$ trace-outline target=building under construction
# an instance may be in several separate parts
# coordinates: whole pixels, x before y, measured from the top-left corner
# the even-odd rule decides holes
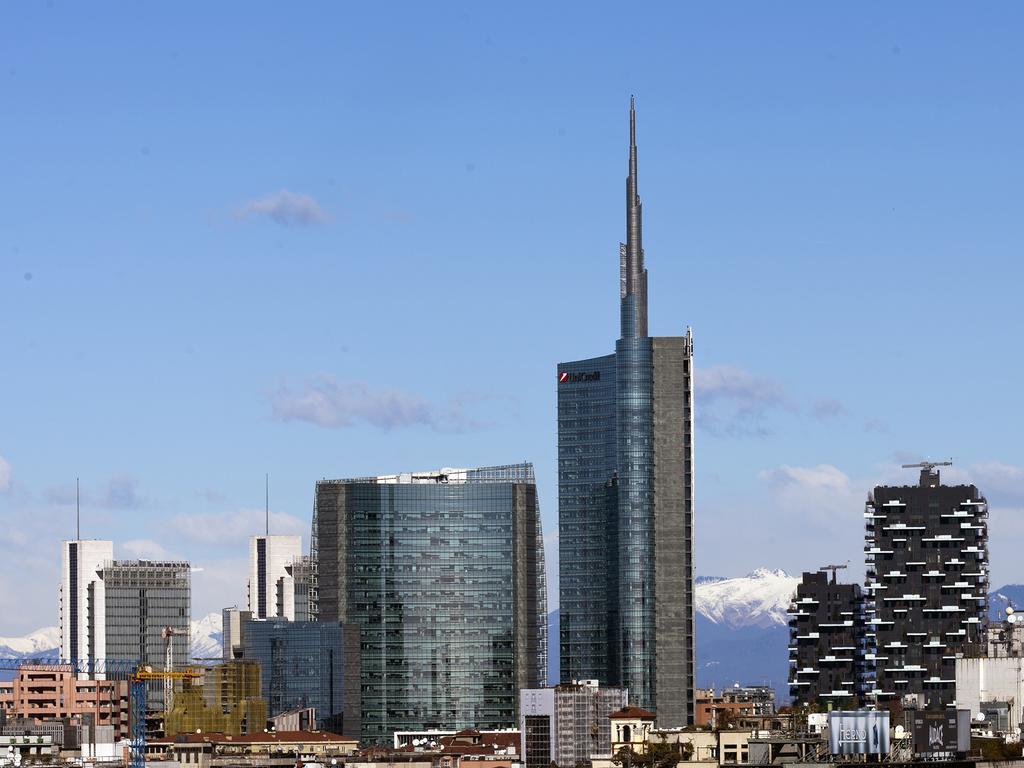
[[[202,679],[184,685],[183,689],[175,693],[169,709],[165,714],[164,729],[166,737],[183,733],[222,733],[235,736],[262,732],[266,726],[268,714],[267,703],[261,696],[261,673],[258,663],[242,661],[233,661],[202,670]]]

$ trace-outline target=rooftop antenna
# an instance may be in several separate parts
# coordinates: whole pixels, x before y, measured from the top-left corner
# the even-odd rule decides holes
[[[265,478],[265,500],[266,530],[266,534],[269,538],[269,473],[266,473]]]
[[[81,541],[80,530],[80,481],[78,477],[76,477],[76,541]]]

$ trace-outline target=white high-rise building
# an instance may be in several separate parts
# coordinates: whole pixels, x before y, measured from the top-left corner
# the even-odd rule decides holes
[[[107,562],[113,560],[113,546],[111,541],[95,540],[62,541],[61,585],[59,591],[59,609],[61,640],[61,658],[77,663],[83,677],[103,669],[96,664],[106,658],[105,586],[100,573]]]
[[[302,561],[301,535],[265,535],[250,537],[250,574],[248,582],[248,607],[253,619],[284,618],[292,621],[296,620],[296,595],[295,564]]]

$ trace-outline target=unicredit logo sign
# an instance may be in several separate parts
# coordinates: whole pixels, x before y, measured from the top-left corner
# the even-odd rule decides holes
[[[559,373],[558,379],[559,383],[566,383],[591,382],[600,380],[600,371],[596,371],[587,373],[572,373],[565,371]]]

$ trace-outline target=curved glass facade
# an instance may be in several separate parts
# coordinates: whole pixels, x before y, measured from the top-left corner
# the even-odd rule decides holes
[[[320,482],[317,489],[321,620],[341,619],[361,627],[362,738],[384,744],[396,730],[512,727],[517,721],[518,689],[543,685],[546,672],[546,599],[542,532],[531,464],[512,467],[463,471],[459,473]]]
[[[628,688],[631,703],[657,712],[659,727],[680,727],[694,722],[693,485],[692,337],[650,337],[647,330],[647,275],[642,244],[642,208],[637,188],[637,155],[634,113],[631,102],[629,172],[626,182],[626,242],[620,245],[620,338],[612,355],[558,365],[558,416],[561,681],[590,679]]]
[[[618,684],[628,689],[635,700],[653,706],[654,650],[654,477],[652,398],[652,350],[650,338],[621,338],[616,345],[617,377],[618,509],[617,530],[618,550],[610,555],[618,558],[619,619],[614,640],[621,670]]]

